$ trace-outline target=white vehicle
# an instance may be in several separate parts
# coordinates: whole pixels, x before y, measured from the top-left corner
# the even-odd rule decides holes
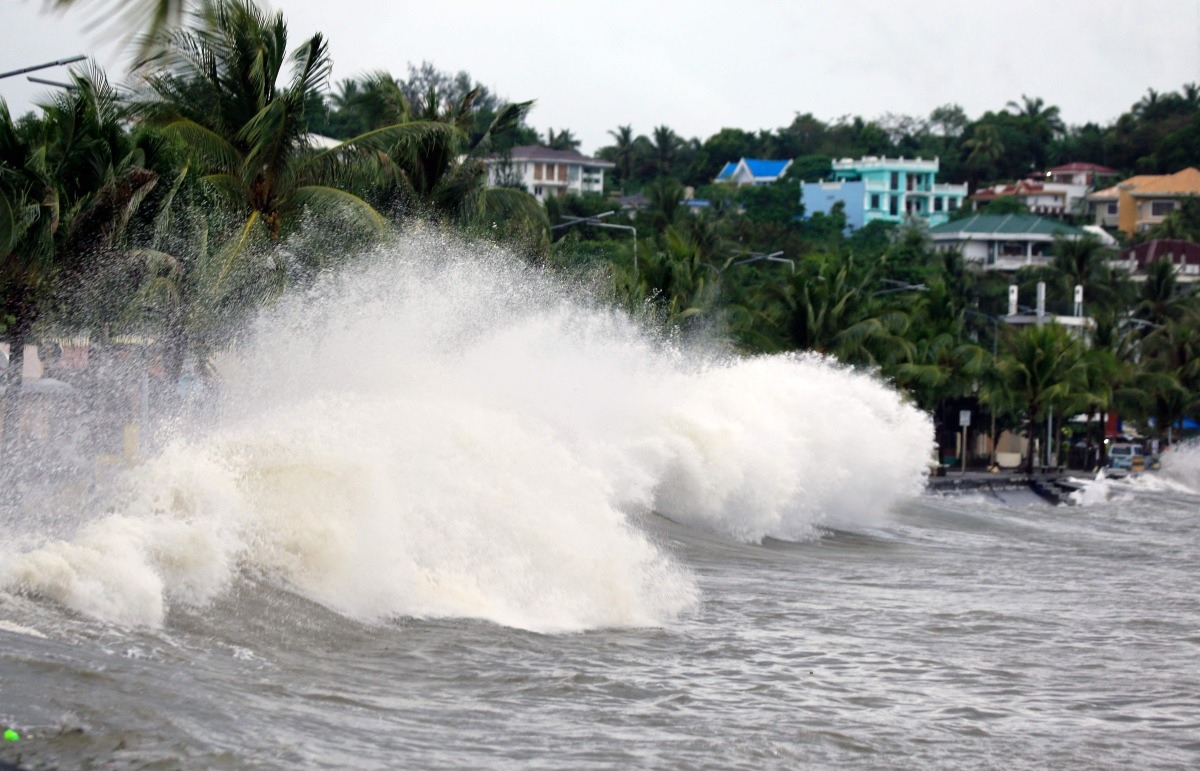
[[[1110,447],[1108,455],[1110,468],[1131,471],[1144,471],[1146,466],[1146,459],[1143,445],[1136,443],[1116,443]]]

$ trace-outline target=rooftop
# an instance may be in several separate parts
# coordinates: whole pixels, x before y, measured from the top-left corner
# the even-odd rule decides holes
[[[558,150],[535,145],[513,147],[510,152],[511,158],[515,160],[538,161],[546,161],[558,163],[571,163],[595,167],[610,168],[616,167],[614,163],[586,156],[576,151],[570,150]]]
[[[755,178],[776,177],[780,176],[791,162],[790,160],[771,160],[751,159],[747,158],[742,160]]]
[[[1089,197],[1093,199],[1116,199],[1122,190],[1136,196],[1157,195],[1200,195],[1200,171],[1193,166],[1169,175],[1140,175],[1128,178],[1111,187],[1095,192]]]
[[[1046,170],[1051,173],[1060,172],[1074,172],[1089,171],[1103,175],[1118,175],[1119,171],[1098,164],[1083,162],[1073,162]]]
[[[932,227],[930,231],[932,236],[965,234],[986,235],[1029,235],[1052,236],[1057,235],[1083,237],[1086,233],[1081,229],[1052,219],[1031,215],[975,215],[963,219],[951,221]]]

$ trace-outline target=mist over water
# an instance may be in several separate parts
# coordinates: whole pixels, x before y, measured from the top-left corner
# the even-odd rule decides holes
[[[89,616],[128,625],[161,625],[171,604],[202,607],[248,577],[277,585],[353,619],[466,617],[539,632],[669,625],[703,599],[691,570],[641,524],[654,511],[686,527],[752,543],[767,537],[803,541],[825,526],[859,528],[879,523],[892,502],[919,493],[932,436],[930,421],[877,379],[814,356],[736,357],[718,344],[670,338],[610,308],[587,292],[491,248],[468,247],[438,234],[405,238],[265,310],[233,355],[222,361],[221,418],[215,425],[176,427],[158,456],[128,472],[104,511],[82,512],[80,528],[65,538],[33,537],[0,547],[0,586],[47,597]]]

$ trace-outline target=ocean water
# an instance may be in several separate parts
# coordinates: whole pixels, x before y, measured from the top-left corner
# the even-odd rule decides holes
[[[154,456],[124,474],[101,499],[50,498],[7,515],[0,553],[0,723],[23,736],[0,746],[0,760],[30,769],[767,768],[1194,768],[1200,765],[1200,448],[1178,447],[1157,474],[1129,480],[1089,480],[1072,507],[923,493],[931,423],[878,379],[813,356],[734,357],[713,341],[659,335],[591,296],[587,282],[563,283],[493,250],[430,236],[403,241],[265,312],[223,367],[220,419],[166,428]]]

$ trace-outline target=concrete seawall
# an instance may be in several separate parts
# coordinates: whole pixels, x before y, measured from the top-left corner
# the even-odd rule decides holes
[[[949,472],[941,476],[929,476],[926,489],[936,494],[949,495],[970,493],[997,494],[1007,491],[1029,490],[1050,504],[1069,503],[1068,495],[1079,488],[1068,472],[1060,470],[1037,471],[1032,474],[1006,471],[996,472]],[[1076,472],[1083,475],[1087,472]]]

